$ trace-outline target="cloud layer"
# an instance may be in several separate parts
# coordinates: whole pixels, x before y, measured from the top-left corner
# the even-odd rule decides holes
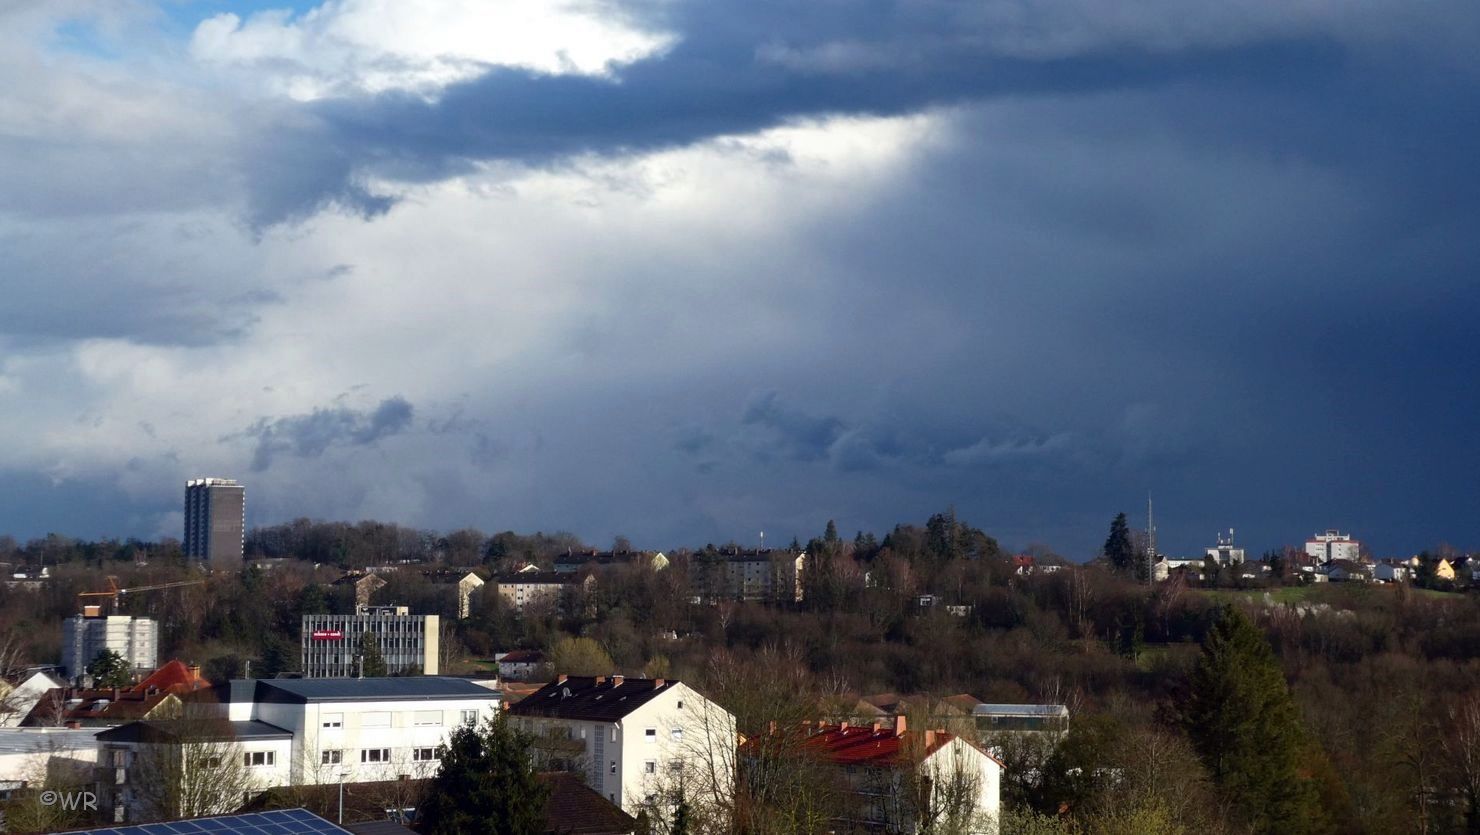
[[[1468,320],[1479,307],[1477,221],[1475,9],[1468,3],[1159,3],[1128,10],[1070,0],[1008,2],[738,3],[418,4],[339,0],[299,11],[209,16],[177,32],[160,6],[72,1],[0,9],[0,179],[0,480],[8,486],[0,531],[154,535],[177,528],[180,481],[203,474],[243,477],[255,523],[295,516],[376,517],[439,527],[573,529],[599,543],[619,531],[653,547],[810,535],[829,517],[846,530],[883,527],[949,506],[1015,545],[1038,539],[1085,557],[1113,515],[1156,493],[1164,543],[1187,552],[1230,524],[1262,549],[1340,525],[1393,552],[1447,540],[1480,546],[1468,521],[1478,494],[1462,464],[1480,454]]]

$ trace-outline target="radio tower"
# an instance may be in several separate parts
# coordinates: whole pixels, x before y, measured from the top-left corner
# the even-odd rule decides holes
[[[1153,582],[1153,576],[1157,553],[1156,546],[1156,529],[1154,523],[1153,507],[1151,494],[1148,492],[1148,517],[1145,562],[1146,560],[1145,574],[1148,585]]]

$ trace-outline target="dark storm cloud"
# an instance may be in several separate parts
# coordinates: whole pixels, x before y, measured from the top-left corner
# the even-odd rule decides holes
[[[271,419],[263,418],[242,433],[257,440],[252,465],[254,471],[267,470],[276,455],[288,454],[301,458],[316,458],[334,445],[365,446],[401,432],[410,426],[414,412],[412,404],[402,397],[397,396],[382,401],[372,412],[359,411],[344,407],[317,409],[310,413]]]
[[[435,179],[460,173],[477,160],[512,159],[538,164],[577,154],[633,153],[683,145],[720,135],[753,132],[794,118],[843,114],[895,115],[992,96],[1076,92],[1165,84],[1181,79],[1280,82],[1289,77],[1329,71],[1341,61],[1341,48],[1317,32],[1252,33],[1247,41],[1151,51],[1134,42],[1092,41],[1067,53],[1003,44],[993,38],[1003,22],[974,11],[977,4],[893,2],[861,3],[726,2],[637,5],[628,11],[640,20],[679,35],[673,48],[616,70],[615,77],[555,76],[504,67],[446,89],[435,102],[406,92],[326,100],[310,107],[314,120],[306,117],[264,145],[253,187],[253,218],[261,224],[302,216],[329,202],[372,215],[389,207],[388,200],[365,189],[366,173],[408,180]]]

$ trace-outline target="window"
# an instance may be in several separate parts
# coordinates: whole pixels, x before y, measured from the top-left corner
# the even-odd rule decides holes
[[[322,714],[322,728],[341,728],[343,723],[343,714],[336,713],[334,714]]]
[[[461,710],[461,724],[470,726],[477,724],[478,712],[475,708],[474,710]]]
[[[679,710],[683,710],[684,706],[684,704],[682,700],[678,700],[677,703],[677,709]]]
[[[671,730],[671,739],[674,741],[682,741],[683,737],[683,731],[682,727],[676,727]]]
[[[381,748],[377,749],[365,749],[361,750],[361,763],[373,763],[388,762],[390,759],[390,749],[386,748]]]
[[[617,774],[617,762],[613,759],[610,763],[610,774]]]
[[[442,711],[415,711],[413,718],[413,724],[416,726],[441,726],[443,718]]]
[[[244,764],[249,767],[270,766],[275,765],[275,752],[269,751],[264,752],[260,751],[256,752],[246,752],[244,755]]]
[[[388,712],[367,712],[361,715],[361,728],[386,728],[391,727],[391,714]]]
[[[684,765],[682,760],[675,759],[670,761],[668,766],[670,771],[675,773],[682,772],[684,768]]]
[[[219,755],[211,755],[206,757],[204,765],[207,769],[219,769],[222,765],[222,757]]]
[[[644,774],[656,774],[657,770],[657,762],[654,760],[649,760],[644,762]]]
[[[610,730],[610,742],[617,742],[617,729],[614,725]]]
[[[437,761],[441,759],[441,749],[437,747],[412,748],[412,761],[421,762]]]
[[[657,737],[657,728],[647,728],[644,732],[644,738],[646,743],[656,743]]]
[[[342,763],[342,750],[326,750],[321,752],[321,765],[334,765]]]

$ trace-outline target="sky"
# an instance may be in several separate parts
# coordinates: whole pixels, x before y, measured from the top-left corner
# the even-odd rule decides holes
[[[847,536],[950,509],[1014,549],[1041,542],[1074,559],[1094,555],[1119,510],[1140,526],[1152,494],[1163,551],[1195,554],[1229,528],[1256,552],[1336,527],[1391,555],[1445,543],[1480,549],[1480,355],[1472,324],[1480,310],[1480,6],[1470,1],[1154,0],[1131,5],[1074,0],[572,0],[324,0],[0,0],[0,442],[0,533],[178,537],[185,479],[234,476],[247,485],[249,525],[295,518],[377,519],[436,529],[569,530],[600,546],[623,534],[643,548],[807,540],[832,518]]]

